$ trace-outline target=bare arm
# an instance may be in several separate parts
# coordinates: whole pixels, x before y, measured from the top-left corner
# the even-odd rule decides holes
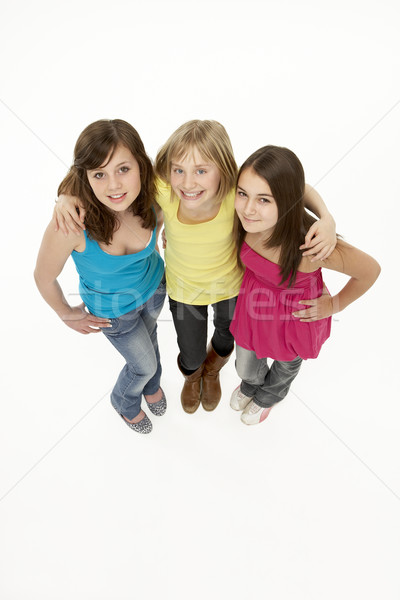
[[[336,225],[332,216],[329,212],[322,198],[314,188],[307,183],[305,187],[304,201],[306,208],[313,212],[320,220],[314,223],[307,233],[305,239],[305,243],[299,248],[305,251],[302,256],[311,256],[311,262],[328,258],[335,248],[337,240],[336,235]]]
[[[310,308],[292,313],[294,316],[299,317],[301,321],[313,321],[328,317],[341,311],[361,296],[373,285],[380,273],[380,267],[376,260],[367,254],[345,242],[340,239],[336,248],[330,257],[326,260],[316,265],[346,274],[351,278],[342,289],[334,297],[324,294],[317,299],[303,300],[298,303],[310,306]]]
[[[83,304],[75,307],[70,306],[63,293],[57,279],[72,251],[82,243],[83,232],[78,242],[75,236],[63,236],[60,231],[54,231],[54,223],[51,222],[45,232],[39,252],[34,275],[37,287],[44,299],[64,322],[68,326],[77,331],[84,334],[100,331],[99,326],[105,327],[109,324],[109,319],[98,318],[86,312]]]

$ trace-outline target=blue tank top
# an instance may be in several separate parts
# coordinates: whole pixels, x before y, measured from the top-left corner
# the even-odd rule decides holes
[[[159,253],[155,250],[156,238],[156,229],[154,229],[148,246],[137,253],[125,255],[112,255],[104,252],[96,241],[90,239],[85,231],[86,246],[83,252],[73,251],[71,255],[74,261],[79,277],[79,291],[82,299],[90,312],[96,316],[107,318],[116,318],[144,304],[155,292],[163,276],[164,270],[164,263]]]

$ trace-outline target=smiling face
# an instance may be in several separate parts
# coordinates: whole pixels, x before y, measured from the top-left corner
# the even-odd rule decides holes
[[[186,209],[191,210],[206,209],[209,205],[210,209],[215,203],[221,179],[217,166],[201,156],[196,148],[193,148],[187,155],[180,159],[173,159],[171,166],[170,182],[174,192]]]
[[[266,180],[258,175],[251,167],[242,171],[238,182],[235,203],[235,208],[242,225],[246,232],[251,233],[264,233],[269,237],[272,233],[275,226],[278,220],[278,207]]]
[[[139,194],[141,189],[140,171],[138,163],[130,151],[125,146],[119,145],[115,149],[111,159],[110,158],[112,152],[110,152],[103,165],[96,169],[86,171],[89,183],[96,197],[99,201],[110,209],[116,212],[123,212],[135,201]]]

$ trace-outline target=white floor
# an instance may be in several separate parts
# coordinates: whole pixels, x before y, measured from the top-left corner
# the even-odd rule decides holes
[[[75,333],[59,326],[43,331],[44,348],[22,373],[13,397],[8,399],[0,425],[3,468],[0,503],[1,525],[2,599],[75,600],[217,598],[331,599],[354,598],[397,600],[399,596],[398,577],[399,519],[398,425],[388,418],[393,406],[378,412],[374,395],[374,379],[353,380],[348,374],[362,367],[355,358],[349,364],[345,350],[336,355],[341,336],[340,324],[318,360],[305,364],[287,399],[274,409],[267,420],[259,426],[246,427],[229,407],[229,395],[237,383],[233,359],[222,372],[223,399],[215,413],[184,414],[179,401],[181,378],[175,365],[176,347],[172,322],[165,306],[158,326],[164,373],[162,382],[170,404],[165,417],[152,417],[154,428],[150,436],[140,436],[125,426],[109,404],[108,393],[121,363],[114,349],[99,335],[86,336],[73,361],[66,357]],[[45,367],[41,373],[36,370],[39,359]],[[32,352],[29,341],[23,352]]]

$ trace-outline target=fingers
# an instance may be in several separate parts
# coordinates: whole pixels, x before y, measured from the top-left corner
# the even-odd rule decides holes
[[[64,220],[61,214],[58,211],[56,206],[53,211],[53,214],[52,219],[54,223],[54,231],[59,231],[60,229],[62,233],[66,236],[68,235],[68,231],[65,225]]]
[[[85,229],[84,221],[85,212],[82,207],[83,214],[78,214],[75,210],[71,213],[64,209],[60,206],[56,205],[53,215],[57,223],[57,227],[66,235],[72,232],[78,235]]]
[[[66,236],[68,236],[68,230],[65,224],[64,219],[61,214],[57,211],[56,207],[53,212],[54,228],[55,231],[61,230],[62,233]]]
[[[301,318],[300,321],[301,322],[313,322],[321,319],[321,317],[314,316],[316,317],[305,318]]]
[[[317,231],[317,225],[315,222],[310,228],[307,233],[305,237],[305,244],[299,248],[307,248],[312,247],[313,237]]]
[[[79,326],[76,322],[74,323],[67,323],[68,326],[78,332],[85,335],[92,333],[99,333],[103,330],[102,329],[98,327],[91,326],[88,324],[83,324],[79,323]],[[105,325],[101,327],[109,327],[112,325]]]
[[[112,327],[110,320],[106,318],[97,317],[91,314],[86,314],[82,323],[81,322],[81,327],[89,333],[97,332],[101,331],[101,328],[107,328]]]
[[[318,238],[314,238],[312,247],[311,247],[301,254],[303,257],[312,256],[311,261],[312,262],[319,260],[323,260],[329,256],[332,252],[336,246],[330,244],[326,244],[326,242],[317,242]]]
[[[84,224],[85,217],[86,215],[86,211],[81,203],[79,203],[79,218],[81,223]],[[85,229],[84,225],[83,224],[83,229]]]
[[[309,254],[314,252],[315,254],[316,247],[319,245],[323,246],[324,244],[323,238],[320,237],[322,236],[316,235],[310,240],[306,243],[301,246],[300,245],[300,249],[305,249],[308,253]]]
[[[310,307],[304,309],[293,312],[292,315],[297,318],[301,318],[302,319],[316,316],[317,311],[316,300],[312,299],[308,300],[302,300],[297,303],[307,305]]]
[[[295,318],[299,318],[301,322],[308,322],[320,320],[328,317],[334,314],[331,295],[323,293],[319,298],[313,299],[300,300],[298,303],[308,307],[294,312],[292,314]]]
[[[323,246],[322,249],[317,252],[317,254],[310,259],[310,262],[315,262],[319,260],[322,261],[328,258],[331,254],[335,248],[335,246],[333,245],[329,245],[327,246]],[[314,251],[316,250],[315,248]]]
[[[82,303],[73,309],[73,315],[69,314],[68,317],[63,319],[66,325],[78,332],[84,334],[101,332],[103,328],[108,328],[113,326],[109,318],[97,317],[86,311],[84,303]]]
[[[97,333],[101,332],[101,329],[96,329],[88,327],[86,328],[77,329],[75,330],[84,335],[87,335],[91,333]]]
[[[311,308],[292,313],[292,314],[302,322],[308,322],[317,320],[322,317],[318,317],[317,310],[316,308]]]
[[[69,229],[69,230],[78,235],[82,232],[85,228],[84,224],[80,221],[80,218],[78,214],[71,216],[69,212],[65,217],[64,215],[64,220]]]
[[[86,313],[87,317],[86,317],[88,321],[102,326],[109,325],[110,323],[110,319],[108,318],[96,317],[98,316],[93,315],[90,313]]]
[[[58,222],[56,209],[53,209],[53,213],[52,218],[54,225],[54,230],[57,232],[59,230],[59,226]]]
[[[111,319],[96,317],[90,314],[90,318],[89,316],[88,321],[98,326],[106,326],[111,325],[110,320]]]

